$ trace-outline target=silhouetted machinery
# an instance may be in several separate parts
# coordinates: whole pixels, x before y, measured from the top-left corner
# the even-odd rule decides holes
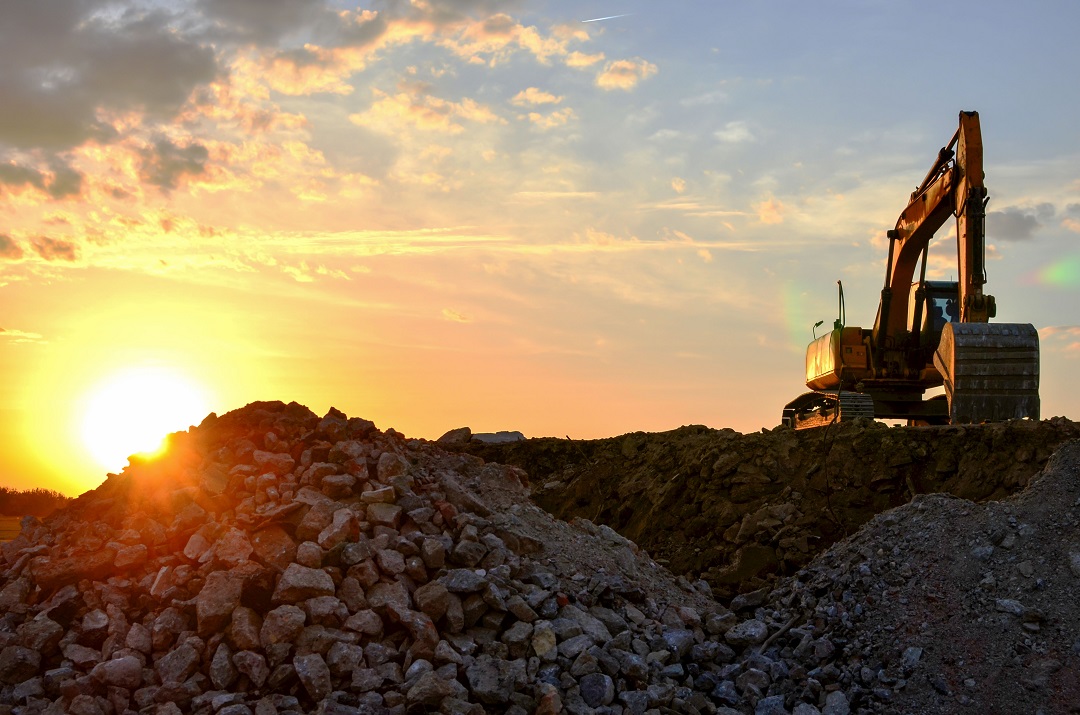
[[[911,424],[975,423],[1020,418],[1039,419],[1039,336],[1033,325],[989,323],[996,313],[995,297],[985,294],[985,207],[988,200],[984,180],[981,131],[977,112],[960,112],[958,130],[940,154],[888,235],[889,246],[885,280],[873,329],[846,326],[842,285],[840,291],[840,315],[831,331],[809,344],[806,357],[806,386],[812,390],[784,406],[782,422],[801,429],[859,417],[902,419]],[[926,281],[927,256],[930,240],[951,215],[956,219],[958,281]],[[924,399],[927,389],[945,387],[945,395]],[[918,267],[919,279],[912,282]]]

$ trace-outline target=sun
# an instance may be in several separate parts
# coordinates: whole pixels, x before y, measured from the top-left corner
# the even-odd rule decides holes
[[[165,437],[170,433],[183,430],[202,421],[209,411],[205,389],[176,370],[157,367],[127,368],[102,380],[87,395],[79,429],[83,444],[93,458],[105,469],[117,471],[125,465],[129,456],[134,454],[153,455],[162,449]]]

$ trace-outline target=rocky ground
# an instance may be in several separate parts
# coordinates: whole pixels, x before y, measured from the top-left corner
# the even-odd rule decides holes
[[[783,430],[746,436],[697,428],[593,442],[559,440],[477,445],[460,432],[440,444],[411,439],[334,411],[321,419],[297,404],[255,403],[175,436],[166,459],[132,465],[48,520],[25,519],[21,536],[3,546],[0,574],[0,712],[35,713],[409,713],[788,714],[1014,712],[1065,713],[1079,707],[1080,622],[1074,596],[1080,581],[1080,450],[1075,425],[1065,420],[925,431],[854,425],[808,436]],[[732,579],[756,553],[772,552],[775,564]],[[988,502],[923,493],[945,489]],[[504,463],[484,460],[498,447]],[[664,553],[671,571],[649,557]],[[554,519],[538,502],[571,520]]]

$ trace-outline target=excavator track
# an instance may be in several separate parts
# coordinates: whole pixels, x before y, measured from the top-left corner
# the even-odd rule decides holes
[[[949,404],[950,420],[953,424],[986,422],[1020,418],[1038,420],[1040,416],[1039,379],[1039,342],[1037,330],[1030,324],[980,323],[950,323],[943,330],[939,346],[934,356],[934,364],[943,377]]]
[[[837,422],[850,421],[858,417],[874,419],[874,403],[871,395],[850,391],[827,390],[806,393],[786,405],[783,411],[782,423],[799,430],[828,426]]]

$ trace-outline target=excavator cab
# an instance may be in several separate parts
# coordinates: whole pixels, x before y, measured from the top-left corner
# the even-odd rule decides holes
[[[954,281],[925,281],[923,291],[923,308],[921,316],[915,315],[918,309],[916,294],[919,284],[914,284],[912,288],[912,299],[909,304],[912,308],[911,320],[914,325],[917,318],[921,323],[919,327],[920,344],[926,346],[937,346],[943,329],[946,324],[959,322],[960,316],[958,283]]]

